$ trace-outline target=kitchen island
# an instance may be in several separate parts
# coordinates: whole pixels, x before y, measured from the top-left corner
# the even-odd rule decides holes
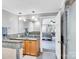
[[[20,37],[16,38],[10,38],[10,40],[17,40],[22,41],[23,54],[24,55],[25,55],[38,56],[40,53],[40,39],[35,37]]]

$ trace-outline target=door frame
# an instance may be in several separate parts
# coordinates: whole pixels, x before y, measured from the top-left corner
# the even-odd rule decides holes
[[[63,29],[62,27],[63,33],[63,51],[62,49],[63,54],[62,59],[67,59],[67,53],[68,49],[67,51],[68,45],[67,41],[68,43],[67,35],[67,19],[68,21],[67,16],[68,10],[71,5],[76,1],[74,0],[70,1],[72,0],[68,0],[65,2],[65,6],[63,14],[63,20],[62,18],[63,22]]]

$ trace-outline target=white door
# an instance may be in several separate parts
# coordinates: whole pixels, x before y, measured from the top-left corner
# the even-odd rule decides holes
[[[56,53],[57,59],[61,59],[61,16],[59,11],[58,14],[57,14],[55,19],[56,21]]]

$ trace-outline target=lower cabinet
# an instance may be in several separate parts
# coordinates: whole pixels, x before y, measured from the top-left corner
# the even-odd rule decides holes
[[[39,47],[40,43],[39,45],[39,40],[24,40],[23,45],[23,55],[29,55],[38,56],[40,52],[40,45]]]

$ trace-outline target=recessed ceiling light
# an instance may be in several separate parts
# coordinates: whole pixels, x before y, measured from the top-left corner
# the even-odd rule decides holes
[[[27,19],[23,19],[25,23],[26,20]]]
[[[33,16],[32,15],[32,20],[35,21],[39,20],[36,18],[38,17]]]
[[[32,11],[32,13],[35,13],[35,11]]]
[[[22,21],[26,21],[26,18],[22,16],[20,16],[19,18],[20,22],[22,19]]]
[[[20,14],[22,14],[22,12],[17,13]]]
[[[32,16],[32,19],[35,19],[35,16]]]
[[[22,17],[19,17],[19,20],[22,20]]]
[[[35,18],[34,20],[37,21],[39,19]]]

